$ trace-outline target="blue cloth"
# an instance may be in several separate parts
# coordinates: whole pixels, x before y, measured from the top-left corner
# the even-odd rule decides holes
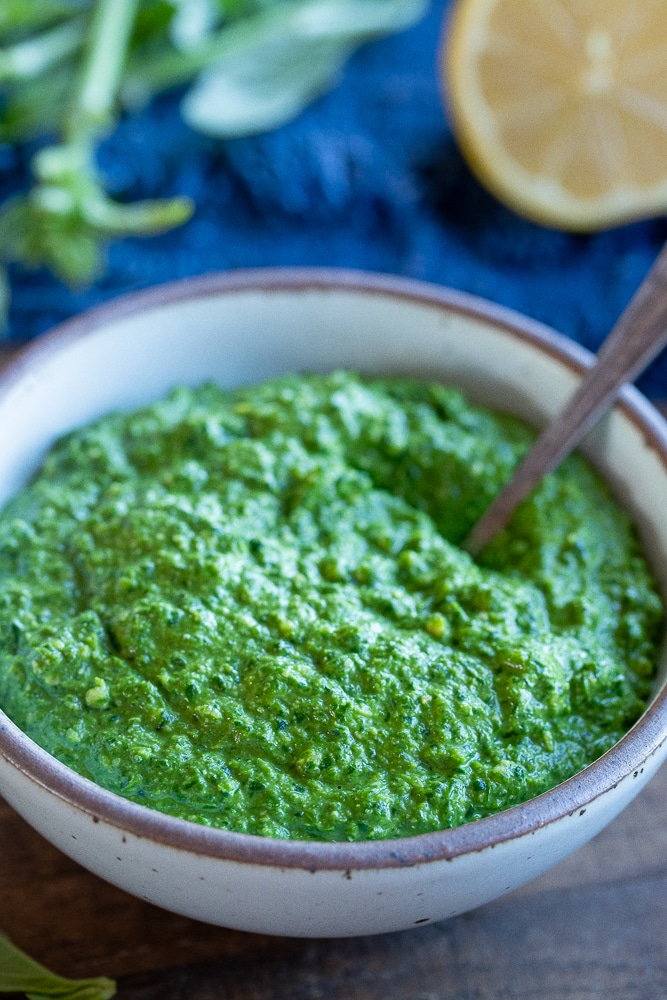
[[[116,196],[129,199],[188,193],[197,203],[197,212],[186,226],[155,239],[122,241],[109,247],[107,274],[90,289],[71,291],[43,271],[30,273],[13,267],[10,337],[28,339],[80,310],[125,292],[171,279],[215,270],[272,265],[335,265],[394,273],[429,280],[483,296],[535,317],[595,350],[640,282],[667,236],[667,219],[661,218],[590,236],[564,234],[529,223],[499,204],[472,176],[456,148],[442,106],[435,69],[442,20],[448,3],[434,0],[429,15],[413,29],[366,46],[352,58],[338,86],[290,124],[271,134],[220,143],[195,134],[180,121],[177,93],[160,98],[141,114],[124,120],[100,149],[100,166]],[[27,185],[27,152],[0,148],[0,198]],[[667,397],[667,356],[661,357],[641,379],[638,386],[651,397]]]

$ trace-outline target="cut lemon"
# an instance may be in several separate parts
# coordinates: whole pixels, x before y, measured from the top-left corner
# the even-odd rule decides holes
[[[471,168],[491,191],[517,212],[543,224],[571,230],[592,231],[667,211],[667,0],[457,0],[447,28],[442,53],[442,72],[454,131]]]

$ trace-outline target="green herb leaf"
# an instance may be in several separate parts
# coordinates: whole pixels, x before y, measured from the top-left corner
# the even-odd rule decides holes
[[[56,134],[62,127],[73,82],[73,72],[68,66],[57,66],[48,73],[7,88],[3,111],[0,121],[0,142],[19,143],[50,134]]]
[[[185,117],[193,128],[217,137],[245,135],[276,127],[297,115],[308,103],[335,83],[344,63],[355,48],[371,38],[408,27],[423,15],[429,0],[0,0],[0,142],[20,142],[52,136],[52,145],[41,146],[32,159],[33,184],[29,191],[6,200],[0,210],[0,268],[12,263],[47,267],[72,286],[87,284],[103,271],[106,243],[115,237],[152,235],[186,222],[194,208],[189,198],[160,199],[124,204],[109,197],[96,167],[96,149],[103,135],[115,125],[119,102],[130,108],[171,87],[196,81],[182,104]],[[8,299],[0,276],[0,315]]]
[[[217,64],[202,73],[182,103],[183,118],[196,130],[219,138],[246,135],[275,128],[296,116],[306,105],[333,85],[347,59],[355,48],[372,38],[408,27],[422,16],[426,7],[425,0],[292,0],[269,7],[260,14],[230,26],[224,32],[225,47]]]
[[[18,32],[25,32],[39,29],[80,11],[86,0],[3,0],[0,4],[0,37]]]
[[[66,23],[7,47],[0,49],[0,82],[34,78],[71,56],[82,44],[84,36],[83,24],[74,19]]]
[[[109,1000],[116,992],[116,982],[104,977],[74,980],[59,976],[32,959],[12,943],[6,935],[0,933],[0,991],[12,993],[25,993],[30,1000],[45,1000],[45,998],[60,998],[60,1000]]]
[[[221,11],[215,0],[173,0],[175,13],[170,22],[169,33],[172,42],[176,48],[187,51],[204,41],[214,28],[218,26]]]

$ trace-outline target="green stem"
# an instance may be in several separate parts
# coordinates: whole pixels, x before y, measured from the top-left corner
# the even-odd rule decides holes
[[[58,0],[0,0],[0,35],[37,30],[62,19],[70,17],[73,12],[72,4]]]
[[[82,42],[83,36],[82,23],[77,19],[54,28],[39,35],[0,50],[0,82],[16,81],[34,78],[57,64],[75,52]]]
[[[230,27],[226,25],[220,31],[193,48],[183,51],[172,49],[154,54],[137,54],[132,61],[123,80],[122,95],[131,105],[135,94],[144,99],[148,99],[158,92],[189,82],[197,73],[212,63],[224,57],[231,48],[229,37]],[[249,33],[255,31],[255,22],[253,18]]]
[[[144,235],[160,232],[183,223],[192,215],[193,205],[188,198],[142,201],[128,205],[118,204],[108,197],[98,176],[95,165],[95,149],[100,136],[113,124],[116,99],[140,0],[98,0],[90,24],[88,43],[84,64],[64,128],[62,141],[39,150],[32,159],[33,171],[37,182],[27,198],[32,230],[39,232],[40,225],[45,229],[43,256],[52,264],[52,239],[47,231],[49,226],[64,229],[78,226],[88,247],[83,262],[75,256],[67,277],[74,281],[89,278],[99,256],[98,242],[111,236]],[[63,272],[62,261],[58,261],[57,268]],[[95,250],[91,266],[91,245]]]
[[[237,51],[240,45],[254,40],[260,33],[282,28],[294,17],[299,18],[310,4],[304,4],[296,0],[278,0],[280,1],[243,19],[232,23],[224,23],[221,28],[199,44],[186,50],[171,48],[156,54],[138,52],[131,61],[123,78],[122,94],[131,104],[134,93],[148,98],[161,91],[188,82],[202,70],[220,61],[231,52]]]
[[[65,128],[65,144],[89,146],[111,123],[120,79],[125,63],[130,39],[136,16],[139,0],[98,0],[91,24],[88,48],[74,101]]]
[[[146,101],[158,92],[188,82],[201,71],[240,51],[245,54],[258,39],[283,37],[286,33],[308,42],[329,41],[342,44],[347,40],[354,46],[370,38],[410,26],[425,12],[425,0],[342,0],[338,3],[314,0],[279,0],[241,20],[223,24],[220,29],[192,48],[182,51],[171,48],[156,54],[137,52],[128,64],[121,87],[121,97],[129,105]]]
[[[194,207],[190,198],[178,197],[167,199],[145,200],[128,204],[119,204],[100,192],[95,197],[91,197],[84,205],[86,221],[92,226],[107,236],[125,236],[129,235],[144,236],[157,234],[183,224],[191,217]]]

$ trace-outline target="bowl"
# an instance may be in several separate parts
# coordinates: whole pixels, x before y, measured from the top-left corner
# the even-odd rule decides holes
[[[556,414],[592,362],[591,355],[551,330],[509,311],[439,287],[401,279],[338,270],[298,269],[237,272],[170,284],[124,298],[69,321],[24,350],[0,377],[0,505],[23,485],[56,437],[111,410],[135,408],[162,395],[175,384],[215,380],[224,386],[258,382],[279,373],[353,368],[367,373],[411,374],[462,386],[473,400],[514,413],[539,426]],[[666,662],[663,658],[653,700],[635,726],[608,753],[552,790],[503,812],[454,829],[395,840],[343,843],[300,842],[259,837],[208,828],[155,812],[114,795],[68,769],[36,745],[0,712],[0,793],[42,835],[89,870],[133,894],[172,911],[234,929],[292,936],[352,936],[416,927],[459,914],[517,888],[587,842],[632,800],[667,756]],[[664,595],[667,588],[667,424],[637,391],[626,387],[613,410],[586,439],[585,449],[636,521]]]

